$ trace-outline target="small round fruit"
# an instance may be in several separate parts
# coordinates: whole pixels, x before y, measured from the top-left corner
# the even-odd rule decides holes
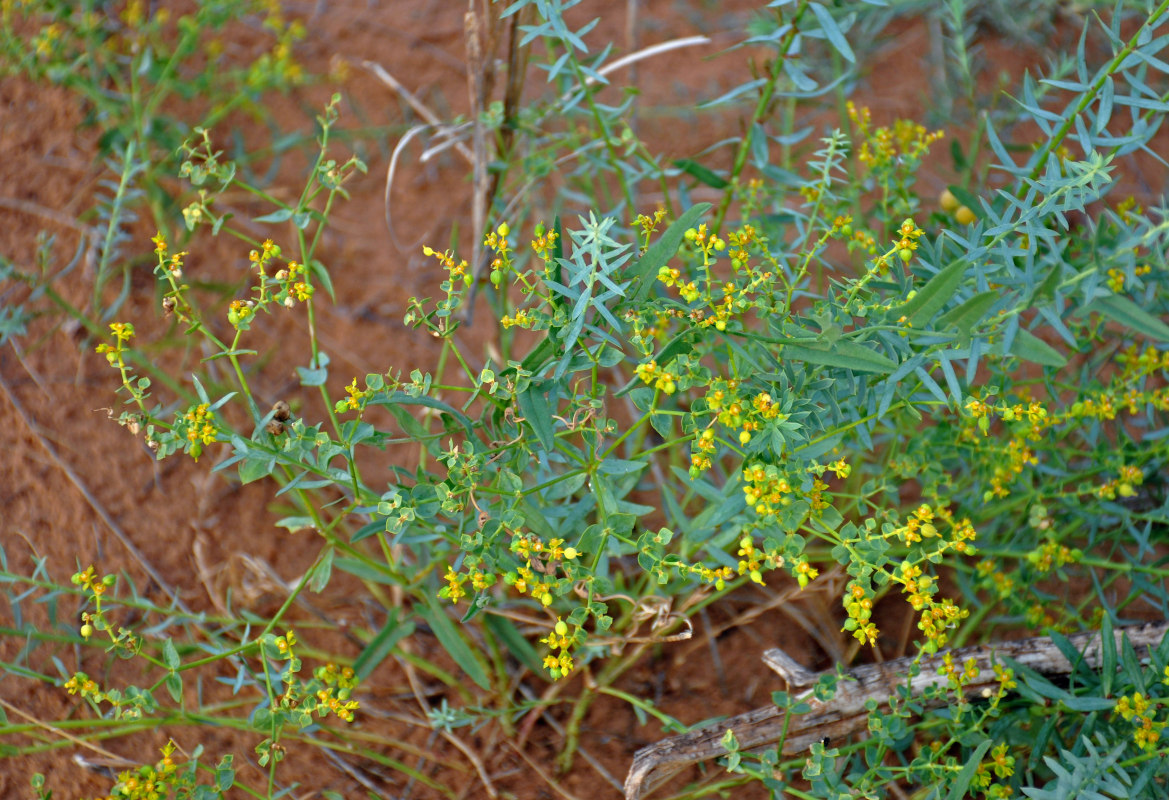
[[[945,189],[939,197],[939,202],[943,210],[949,213],[954,213],[961,205],[960,201],[953,195],[949,189]]]
[[[954,212],[956,221],[963,225],[975,222],[977,217],[973,211],[969,207],[962,205]]]
[[[904,248],[899,251],[898,255],[903,262],[908,263],[912,259],[913,255],[913,251],[908,248]]]

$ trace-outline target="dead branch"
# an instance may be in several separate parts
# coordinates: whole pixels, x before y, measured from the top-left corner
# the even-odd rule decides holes
[[[823,702],[811,696],[811,688],[823,674],[807,670],[777,648],[765,652],[762,660],[785,680],[789,690],[802,692],[798,697],[813,706],[811,712],[786,719],[787,735],[782,744],[782,754],[790,756],[805,752],[811,744],[828,737],[834,741],[865,729],[868,720],[865,703],[872,698],[884,707],[892,696],[908,687],[915,697],[928,688],[947,685],[947,677],[937,674],[945,654],[921,659],[918,675],[907,678],[913,659],[908,657],[877,664],[857,666],[844,672],[849,679],[838,681],[834,698]],[[638,800],[690,765],[727,754],[720,742],[726,730],[731,728],[744,751],[757,751],[776,744],[783,735],[786,714],[775,706],[757,709],[645,747],[636,753],[624,786],[626,800]],[[1072,666],[1050,637],[1037,637],[1017,641],[967,647],[946,651],[960,670],[967,660],[973,658],[981,676],[964,689],[968,697],[997,689],[998,683],[992,667],[1006,657],[1045,675],[1070,674]],[[1141,655],[1159,644],[1169,629],[1169,620],[1115,629],[1114,634],[1118,649],[1123,635]],[[1089,666],[1096,668],[1102,663],[1100,632],[1087,632],[1067,637]],[[946,701],[942,698],[925,704],[935,708]]]

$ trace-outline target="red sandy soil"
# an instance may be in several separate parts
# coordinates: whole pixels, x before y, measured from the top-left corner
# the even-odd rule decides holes
[[[222,453],[210,452],[198,464],[179,456],[158,464],[138,439],[107,418],[118,379],[81,331],[53,316],[36,319],[27,337],[0,352],[0,537],[11,569],[28,575],[39,558],[59,581],[92,562],[101,573],[126,572],[145,596],[164,604],[167,595],[143,567],[145,562],[194,609],[212,612],[230,587],[237,603],[270,615],[283,599],[277,584],[255,571],[261,563],[287,583],[301,576],[317,549],[307,533],[291,534],[272,525],[281,514],[273,483],[239,485],[209,472]],[[400,325],[406,297],[435,295],[440,278],[420,252],[423,241],[445,248],[453,226],[468,231],[471,215],[465,164],[451,156],[429,165],[403,164],[394,189],[395,228],[406,249],[397,250],[386,231],[382,200],[389,150],[412,117],[401,99],[357,65],[342,84],[342,129],[378,129],[377,139],[353,139],[371,170],[348,187],[353,197],[338,208],[322,253],[337,288],[336,306],[320,305],[324,348],[331,356],[334,394],[355,375],[432,366],[438,348]],[[849,647],[835,620],[838,601],[831,590],[808,593],[789,613],[774,609],[722,631],[742,612],[766,603],[784,585],[731,597],[697,619],[697,637],[647,655],[618,685],[624,691],[647,698],[686,724],[763,705],[780,682],[760,668],[759,653],[777,644],[815,668]],[[12,76],[0,81],[0,197],[10,202],[0,207],[0,253],[25,268],[33,263],[37,231],[55,234],[58,270],[74,252],[80,235],[71,221],[91,208],[102,165],[95,161],[98,132],[82,126],[83,110],[69,93]],[[289,13],[305,20],[310,34],[295,50],[308,71],[326,76],[340,59],[376,61],[441,114],[454,115],[468,110],[461,4],[432,0],[288,4]],[[581,746],[596,766],[579,757],[569,775],[552,779],[561,738],[547,720],[536,720],[520,752],[504,742],[496,726],[456,732],[482,759],[494,786],[505,797],[615,798],[634,750],[663,737],[659,724],[640,724],[625,702],[601,696],[587,717]],[[419,708],[400,669],[388,660],[363,687],[357,725],[378,736],[373,749],[404,762],[463,797],[488,796],[463,753],[419,724]],[[743,58],[712,47],[669,54],[642,65],[638,76],[647,105],[686,109],[749,78]],[[351,760],[344,769],[309,745],[296,745],[278,772],[280,786],[300,785],[292,797],[315,797],[327,789],[346,797],[437,797],[441,794],[386,767]],[[900,27],[858,92],[878,122],[923,117],[928,28],[915,22]],[[100,743],[118,756],[151,764],[169,735],[186,750],[205,744],[205,764],[233,752],[241,781],[262,787],[265,775],[255,763],[256,737],[220,729],[175,728]],[[640,4],[638,39],[642,45],[701,32],[727,43],[753,4],[648,0]],[[30,797],[29,776],[42,771],[55,798],[102,796],[110,778],[73,760],[74,753],[96,757],[82,747],[64,747],[0,766],[0,797]],[[308,338],[303,319],[290,314],[255,335],[251,348],[280,348],[256,379],[262,398],[290,397],[299,391],[292,369]],[[340,629],[303,628],[302,639],[356,657],[360,647],[343,637],[346,624],[369,625],[357,582],[337,574],[331,586],[310,603]],[[642,117],[640,133],[656,148],[681,157],[739,132],[732,119],[715,117]],[[6,676],[0,682],[10,722],[74,719],[91,713],[65,691]],[[281,130],[311,130],[311,118],[339,86],[328,80],[271,100],[271,117]],[[136,664],[111,666],[92,651],[45,646],[31,656],[37,668],[53,672],[48,655],[59,656],[67,671],[84,668],[102,683],[140,679]],[[140,344],[166,332],[146,266],[119,318],[136,322]],[[191,253],[187,271],[206,279],[239,280],[240,247],[225,238]],[[590,0],[586,12],[603,20],[590,40],[624,42],[627,2]],[[56,287],[69,301],[83,305],[92,290],[92,275],[78,269]],[[172,375],[189,373],[201,354],[162,350]],[[295,188],[303,176],[303,158],[286,158],[276,185]],[[900,655],[906,618],[890,620],[889,658]],[[440,658],[438,641],[420,633],[416,645],[421,655]],[[0,656],[10,663],[24,643],[3,637]],[[136,251],[148,258],[150,229],[142,228]],[[266,129],[254,126],[246,130],[248,141],[265,142]],[[113,532],[115,525],[142,555],[132,556]],[[942,178],[929,178],[921,188],[927,195],[943,188]],[[756,785],[735,791],[736,798],[765,795]],[[424,758],[389,743],[396,739],[422,749]],[[568,707],[551,709],[550,719],[563,724]],[[263,40],[255,30],[240,37],[244,46]],[[293,620],[317,621],[309,612],[297,608]],[[943,172],[948,158],[939,147],[936,168]],[[241,211],[264,213],[241,200]]]

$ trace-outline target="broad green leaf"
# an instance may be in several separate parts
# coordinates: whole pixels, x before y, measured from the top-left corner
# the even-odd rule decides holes
[[[182,679],[180,673],[170,673],[163,679],[168,692],[174,702],[179,703],[182,697]]]
[[[274,469],[275,463],[275,457],[264,457],[260,458],[248,458],[243,461],[239,468],[240,483],[247,484],[266,477],[271,474]]]
[[[434,597],[427,597],[428,606],[424,609],[416,608],[418,612],[428,624],[440,643],[453,659],[474,682],[485,691],[490,690],[490,683],[486,668],[459,632],[450,618]]]
[[[933,317],[955,294],[961,283],[966,263],[959,260],[937,273],[910,299],[900,306],[899,312],[915,327],[921,327]]]
[[[517,403],[521,414],[535,433],[541,445],[546,452],[551,452],[554,447],[554,434],[552,422],[552,416],[553,412],[544,389],[545,384],[533,382],[527,389],[516,396]]]
[[[167,667],[172,670],[178,669],[181,665],[181,660],[172,639],[168,637],[165,641],[163,647],[163,660]]]
[[[654,242],[650,245],[646,252],[630,270],[631,274],[635,281],[635,288],[629,299],[635,303],[647,298],[655,285],[657,273],[676,253],[684,238],[685,231],[695,225],[700,217],[710,209],[711,203],[698,203],[687,210]]]
[[[647,462],[643,461],[627,460],[616,458],[607,458],[598,466],[598,471],[603,474],[617,476],[641,471],[647,466]]]
[[[456,422],[470,435],[473,427],[472,421],[465,415],[450,405],[440,400],[424,396],[412,396],[402,392],[393,392],[388,394],[376,396],[372,404],[385,406],[392,412],[409,435],[414,436],[416,430],[423,430],[416,419],[413,424],[420,426],[416,429],[412,427],[409,431],[405,427],[411,424],[396,412],[405,411],[401,406],[417,405],[434,409],[442,412]],[[406,416],[413,418],[407,411]]]
[[[897,364],[885,355],[857,343],[846,340],[839,340],[830,349],[822,350],[794,345],[784,345],[780,356],[787,360],[803,361],[810,364],[848,369],[857,372],[887,374],[896,369]]]
[[[280,209],[269,214],[259,217],[253,219],[254,222],[265,223],[279,223],[284,222],[292,218],[294,213],[294,209]]]
[[[1056,350],[1027,330],[1019,328],[1010,349],[1010,354],[1028,361],[1045,366],[1060,368],[1066,365],[1066,358]]]
[[[413,622],[400,620],[400,609],[392,608],[388,613],[386,622],[382,629],[373,637],[353,664],[353,668],[359,680],[365,680],[372,672],[389,654],[398,641],[414,632],[415,626]]]
[[[331,575],[335,553],[335,548],[330,546],[316,566],[313,570],[309,580],[309,587],[312,592],[319,594],[328,585]]]
[[[558,352],[558,341],[556,335],[560,329],[553,328],[548,331],[547,337],[538,344],[523,360],[521,364],[522,368],[530,372],[536,373],[551,360]],[[514,368],[509,368],[502,371],[501,375],[505,376],[515,372]]]
[[[439,445],[433,436],[428,434],[424,427],[413,416],[407,408],[387,403],[387,407],[407,436],[426,447],[432,454],[437,455],[439,451]]]
[[[326,353],[319,351],[317,360],[318,366],[314,367],[296,367],[297,371],[300,377],[302,386],[323,386],[327,380],[328,374],[328,365],[330,360]]]
[[[953,309],[940,316],[937,321],[937,326],[941,328],[952,326],[969,335],[974,325],[983,319],[989,309],[1000,296],[997,291],[987,291],[975,295]]]
[[[1096,312],[1132,330],[1160,341],[1169,341],[1169,325],[1140,307],[1129,298],[1119,295],[1113,295],[1094,300],[1082,310],[1086,312]]]
[[[233,755],[228,754],[223,756],[221,760],[215,769],[215,785],[219,792],[225,792],[232,788],[235,778],[235,771],[233,765]]]

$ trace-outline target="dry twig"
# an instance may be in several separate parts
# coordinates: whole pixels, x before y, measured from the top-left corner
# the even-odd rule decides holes
[[[907,686],[906,676],[914,659],[908,657],[877,664],[857,666],[844,673],[855,680],[839,680],[834,698],[823,702],[811,696],[811,688],[823,673],[814,673],[792,660],[781,649],[766,650],[762,660],[786,681],[790,690],[804,690],[799,698],[813,706],[809,713],[785,719],[785,712],[774,706],[763,707],[638,750],[624,785],[626,800],[638,800],[690,765],[727,754],[720,742],[727,728],[733,730],[744,751],[757,751],[779,743],[786,727],[787,735],[782,742],[782,754],[790,756],[806,751],[811,744],[828,737],[836,741],[864,729],[869,716],[864,704],[871,699],[886,707],[891,696]],[[947,651],[955,663],[961,664],[973,658],[981,674],[991,677],[963,687],[968,696],[998,689],[998,680],[993,675],[993,665],[1006,657],[1038,672],[1050,675],[1067,674],[1074,668],[1050,637],[1037,637],[1011,642],[973,646]],[[1156,646],[1169,630],[1168,620],[1117,629],[1114,634],[1119,649],[1122,635],[1140,652]],[[947,684],[947,678],[938,674],[944,654],[921,659],[919,672],[908,684],[915,697],[928,688]],[[1067,637],[1089,666],[1098,667],[1102,661],[1101,633],[1087,632]],[[926,702],[927,707],[939,706],[944,700]]]

